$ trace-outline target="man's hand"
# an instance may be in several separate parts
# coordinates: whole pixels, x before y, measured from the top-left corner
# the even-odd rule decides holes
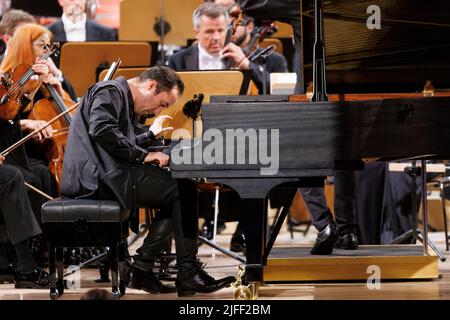
[[[170,119],[174,119],[170,116],[168,115],[164,115],[162,116],[158,116],[154,121],[150,127],[149,129],[154,135],[156,139],[166,132],[173,130],[173,127],[168,127],[164,128],[163,125],[164,121]]]
[[[1,155],[0,156],[0,164],[4,164],[3,163],[5,159],[5,157]]]
[[[223,59],[227,59],[226,58],[230,59],[234,62],[232,66],[236,69],[249,69],[250,67],[250,63],[248,59],[245,55],[241,48],[233,43],[228,43],[222,50],[221,54]]]
[[[167,166],[169,160],[169,156],[161,152],[151,152],[150,151],[144,160],[144,163],[156,163],[160,166],[158,167],[163,167]]]
[[[39,129],[47,125],[47,122],[42,120],[38,120],[22,119],[20,122],[21,129],[24,130],[35,131],[33,130]],[[47,138],[51,138],[53,135],[53,129],[50,125],[41,131],[35,136],[37,140],[42,140]]]

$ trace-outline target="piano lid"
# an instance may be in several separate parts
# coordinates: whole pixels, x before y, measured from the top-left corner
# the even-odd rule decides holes
[[[324,14],[324,29],[327,69],[327,89],[328,93],[349,92],[418,92],[423,90],[423,85],[430,79],[436,88],[450,88],[450,1],[442,0],[324,0],[322,5]],[[314,2],[310,0],[303,0],[304,71],[306,83],[312,80],[312,57],[314,41]],[[373,12],[367,13],[368,8],[374,5],[379,6],[381,15],[380,29],[369,29],[367,23]]]

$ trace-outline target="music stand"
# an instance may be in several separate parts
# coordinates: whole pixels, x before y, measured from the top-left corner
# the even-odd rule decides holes
[[[161,1],[136,0],[123,0],[120,5],[120,18],[119,41],[145,41],[160,42],[160,36],[154,31],[154,24],[160,19],[161,11]],[[192,38],[193,34],[192,27],[192,14],[196,7],[203,3],[203,0],[192,0],[188,1],[170,0],[165,0],[163,4],[164,8],[164,19],[170,26],[170,32],[165,34],[164,41],[166,45],[173,45],[186,46],[186,38]]]
[[[60,67],[65,76],[70,80],[73,85],[76,92],[77,96],[82,96],[90,85],[95,84],[97,77],[97,68],[103,66],[108,67],[116,58],[121,58],[122,62],[122,66],[149,66],[151,57],[151,46],[145,42],[66,42],[61,49],[61,60]]]

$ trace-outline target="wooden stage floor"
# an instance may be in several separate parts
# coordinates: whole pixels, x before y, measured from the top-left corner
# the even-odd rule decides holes
[[[444,251],[443,233],[430,233],[430,238],[434,240],[447,257],[447,262],[439,262],[439,278],[432,280],[414,280],[402,281],[396,280],[382,281],[380,289],[369,289],[365,281],[324,281],[293,283],[270,283],[260,287],[259,294],[259,300],[348,300],[392,299],[401,300],[428,299],[437,299],[450,300],[450,253]],[[229,275],[236,275],[239,263],[215,250],[215,257],[211,256],[214,250],[202,244],[199,250],[199,257],[206,265],[206,269],[212,276],[217,277]],[[164,294],[156,295],[147,293],[143,291],[127,288],[126,294],[120,300],[172,300],[176,299],[191,300],[233,300],[233,289],[227,288],[213,294],[197,294],[188,298],[179,298],[175,294]],[[94,283],[94,280],[99,277],[98,268],[87,268],[81,270],[81,284],[79,289],[67,289],[60,300],[79,300],[82,294],[90,288],[104,288],[110,291],[110,283]],[[0,284],[0,300],[49,300],[49,290],[25,289],[14,289],[13,284]],[[276,243],[276,247],[289,247],[294,248],[300,245],[312,245],[316,235],[315,230],[310,230],[306,236],[300,233],[294,233],[294,239],[290,239],[289,233],[282,231]],[[218,238],[218,244],[228,247],[234,227],[234,223],[227,223],[227,228]],[[131,254],[139,247],[141,239],[136,242],[131,248]],[[294,251],[299,249],[289,249]]]

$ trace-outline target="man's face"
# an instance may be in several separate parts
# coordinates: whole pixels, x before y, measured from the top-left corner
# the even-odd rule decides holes
[[[158,115],[161,111],[167,108],[175,103],[179,96],[179,92],[177,88],[173,88],[172,90],[168,91],[163,91],[157,92],[157,82],[153,80],[147,80],[143,86],[139,88],[141,94],[136,98],[135,103],[134,110],[137,115],[142,116]]]
[[[195,36],[199,43],[201,47],[205,49],[209,54],[216,54],[220,52],[224,45],[226,35],[227,21],[225,17],[221,16],[217,18],[212,18],[205,16],[200,16],[200,29],[194,29]]]
[[[58,0],[58,1],[60,5],[63,9],[64,14],[68,16],[77,15],[83,12],[85,12],[86,6],[86,0]]]
[[[232,36],[231,41],[235,44],[239,46],[244,47],[247,45],[250,40],[250,36],[253,29],[253,23],[249,23],[246,25],[238,25],[235,29],[235,31]]]

